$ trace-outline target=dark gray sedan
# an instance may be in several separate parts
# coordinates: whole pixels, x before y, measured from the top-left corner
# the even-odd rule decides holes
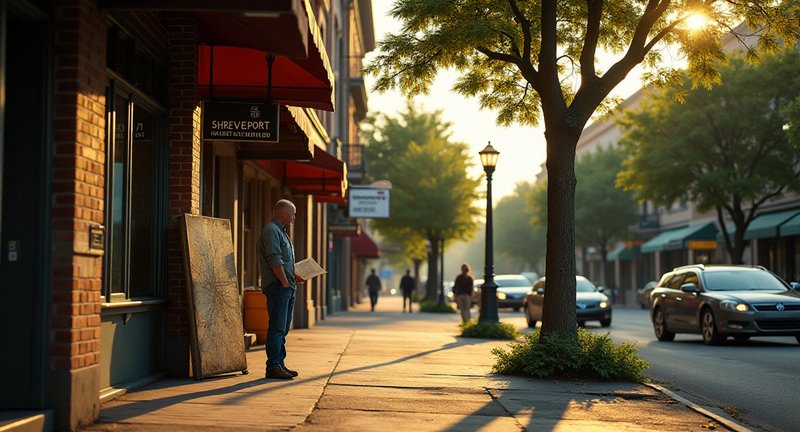
[[[611,325],[612,315],[611,303],[607,296],[600,291],[595,285],[584,277],[580,276],[576,276],[576,315],[578,324],[582,326],[588,321],[598,320],[603,328]],[[542,313],[545,290],[545,277],[541,277],[533,286],[533,288],[527,295],[525,301],[524,310],[528,326],[532,328],[536,326],[537,322],[542,321]]]
[[[711,345],[722,344],[729,335],[738,340],[745,340],[753,336],[793,336],[800,344],[800,294],[771,272],[760,266],[715,266],[692,265],[676,268],[662,277],[657,287],[652,291],[650,299],[652,320],[655,334],[659,341],[672,341],[677,333],[700,333],[705,344]]]

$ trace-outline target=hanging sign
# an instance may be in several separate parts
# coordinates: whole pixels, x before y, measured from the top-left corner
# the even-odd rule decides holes
[[[279,105],[262,103],[226,102],[214,102],[206,101],[203,106],[203,141],[235,141],[258,142],[278,142],[279,120]]]
[[[359,187],[351,186],[349,189],[348,204],[349,202],[349,217],[354,218],[360,217],[367,218],[388,218],[390,215],[390,189],[386,188],[366,187]]]

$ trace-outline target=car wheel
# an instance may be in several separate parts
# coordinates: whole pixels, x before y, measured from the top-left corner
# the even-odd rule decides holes
[[[703,342],[707,345],[718,345],[724,342],[725,336],[720,335],[716,327],[715,319],[712,310],[707,308],[703,310],[701,320],[701,333],[703,338]]]
[[[609,327],[611,324],[611,319],[604,319],[606,320],[601,320],[600,323],[602,327]]]
[[[654,331],[656,336],[659,341],[673,341],[675,337],[675,333],[669,331],[667,328],[665,317],[660,307],[655,309],[653,316],[653,323]]]

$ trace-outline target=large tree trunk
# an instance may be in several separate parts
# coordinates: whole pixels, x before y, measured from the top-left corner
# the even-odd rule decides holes
[[[743,256],[746,243],[745,244],[744,234],[750,222],[745,216],[743,211],[734,208],[734,211],[728,211],[735,227],[735,231],[732,237],[727,231],[722,207],[716,207],[718,222],[723,234],[723,239],[725,244],[725,248],[731,264],[743,264]]]
[[[576,315],[576,296],[575,227],[575,151],[582,127],[571,130],[562,124],[557,127],[546,126],[548,187],[547,202],[546,293],[544,297],[542,325],[542,334],[558,333],[563,335],[576,337],[577,332]]]

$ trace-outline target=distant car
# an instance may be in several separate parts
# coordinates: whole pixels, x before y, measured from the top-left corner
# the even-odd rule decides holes
[[[708,345],[722,344],[730,335],[738,340],[746,340],[753,336],[793,336],[800,344],[800,285],[794,282],[790,285],[774,274],[761,266],[705,265],[690,265],[676,268],[664,274],[650,296],[651,317],[655,334],[659,341],[672,341],[677,333],[688,333],[701,334],[704,343]]]
[[[494,281],[498,286],[496,294],[497,308],[513,308],[514,311],[519,311],[523,306],[525,295],[531,289],[531,284],[528,279],[520,274],[503,274],[494,276]],[[485,279],[474,279],[473,305],[480,304],[481,288]]]
[[[636,293],[636,299],[638,304],[640,305],[641,309],[650,309],[650,294],[654,288],[658,285],[658,281],[651,281],[646,283],[643,287],[637,288]]]
[[[612,319],[612,311],[611,302],[608,297],[597,288],[592,282],[581,276],[576,276],[576,316],[578,324],[582,326],[588,321],[599,321],[602,327],[610,327]],[[524,310],[528,327],[533,328],[542,318],[544,298],[546,291],[544,276],[534,283],[532,290],[525,297]]]

